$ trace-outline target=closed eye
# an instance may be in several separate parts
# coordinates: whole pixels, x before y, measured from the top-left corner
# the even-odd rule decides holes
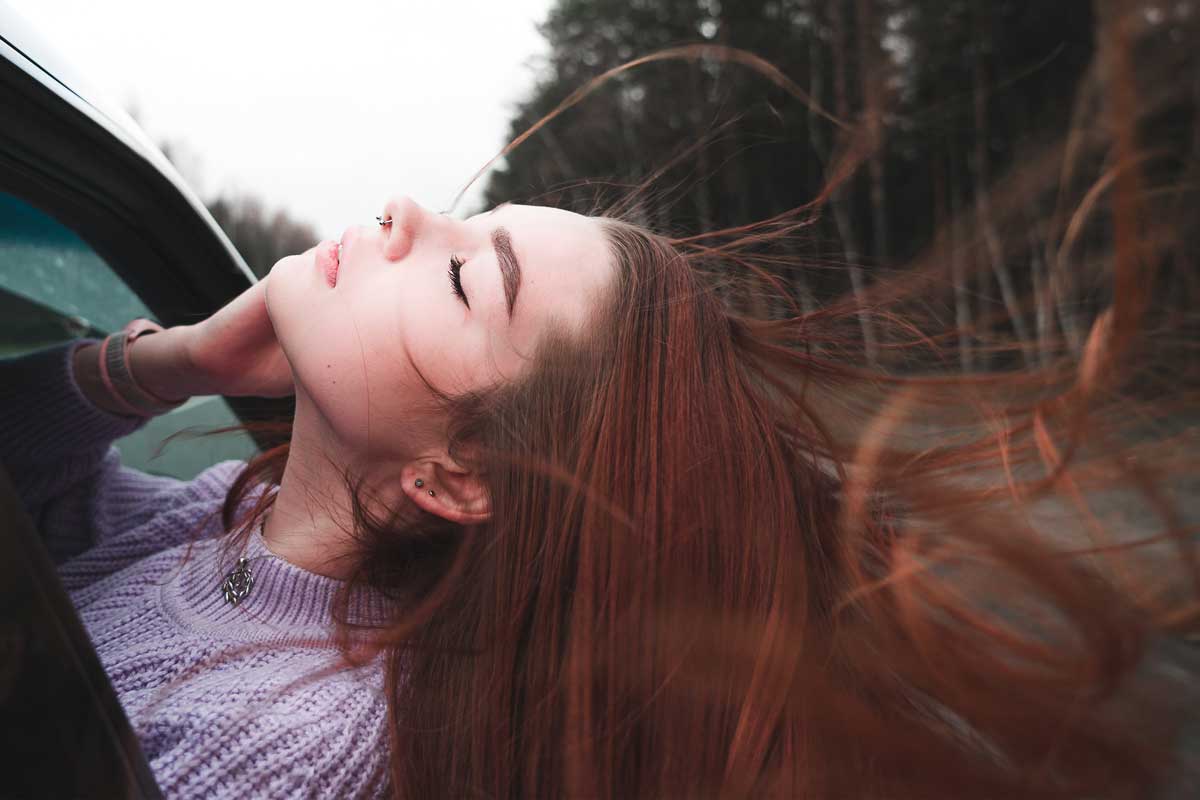
[[[451,286],[452,292],[459,297],[467,308],[470,308],[469,302],[464,291],[461,281],[461,268],[465,263],[452,254],[449,263],[449,268],[448,273]]]

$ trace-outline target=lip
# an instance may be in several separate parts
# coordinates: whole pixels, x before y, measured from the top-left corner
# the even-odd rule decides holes
[[[336,286],[338,270],[340,265],[337,251],[338,243],[332,240],[324,240],[317,246],[315,256],[316,263],[325,277],[327,284],[332,288]]]

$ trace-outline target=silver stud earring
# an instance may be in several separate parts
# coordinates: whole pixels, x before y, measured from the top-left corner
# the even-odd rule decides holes
[[[390,217],[385,218],[381,216],[377,216],[376,218],[380,226],[384,226],[392,224],[392,218]]]
[[[435,494],[434,490],[431,489],[427,491],[429,491],[429,495],[431,496],[435,496]]]
[[[424,483],[423,479],[418,478],[415,482],[415,487],[419,488],[423,487]]]

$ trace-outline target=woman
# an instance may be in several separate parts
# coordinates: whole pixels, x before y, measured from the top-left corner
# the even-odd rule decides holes
[[[406,795],[693,796],[710,793],[845,796],[869,786],[930,796],[1057,795],[1064,777],[1101,790],[1140,778],[1140,749],[1114,754],[1146,731],[1116,728],[1079,697],[1137,662],[1127,637],[1144,629],[1116,612],[1131,604],[1066,561],[1038,563],[1051,547],[1014,527],[1008,540],[924,534],[1024,577],[1023,595],[1040,598],[1091,637],[1080,650],[1039,648],[961,598],[941,598],[954,581],[932,576],[899,583],[894,596],[870,591],[920,553],[894,547],[884,516],[862,505],[854,482],[817,463],[831,454],[814,419],[780,413],[803,395],[786,385],[784,368],[818,375],[833,365],[777,345],[705,288],[679,247],[630,225],[546,208],[507,205],[463,222],[436,215],[401,197],[386,205],[381,225],[349,228],[342,240],[281,260],[266,278],[206,321],[137,337],[127,353],[136,384],[167,402],[202,393],[297,396],[290,447],[255,459],[272,491],[245,502],[259,476],[236,461],[217,464],[186,485],[123,468],[107,443],[141,425],[100,377],[98,343],[76,342],[3,364],[5,383],[23,390],[5,399],[5,456],[48,538],[76,541],[63,575],[167,795],[385,796],[390,737],[392,782]],[[342,671],[319,641],[336,619],[373,637],[383,659],[341,642],[362,671]],[[1056,742],[1064,762],[1038,779],[1026,761],[1048,759]],[[223,587],[244,555],[254,582]],[[182,567],[191,524],[205,524]],[[224,505],[225,526],[205,519]]]
[[[613,280],[613,259],[600,221],[553,209],[509,205],[465,223],[429,213],[404,197],[387,204],[381,225],[349,228],[341,240],[280,261],[264,279],[205,322],[104,344],[129,360],[131,384],[114,383],[99,342],[79,341],[4,364],[5,384],[23,391],[5,398],[5,456],[54,551],[76,556],[61,571],[166,794],[196,796],[245,790],[276,796],[364,796],[385,791],[387,709],[377,663],[373,679],[341,674],[259,710],[255,705],[272,690],[328,662],[328,652],[292,644],[332,620],[331,594],[352,571],[342,558],[353,553],[351,500],[338,472],[350,468],[379,490],[380,507],[396,507],[403,496],[430,518],[466,526],[491,516],[484,482],[450,454],[426,379],[447,390],[476,392],[518,380],[532,350],[547,330],[578,331]],[[207,552],[171,574],[191,524],[221,503],[241,463],[222,462],[186,484],[121,467],[110,441],[137,428],[156,407],[131,407],[144,392],[173,404],[188,394],[289,394],[295,392],[297,405],[289,456],[261,531],[255,530],[247,555],[250,579],[245,596],[227,594]],[[199,673],[156,701],[154,690],[230,642],[271,643],[272,651],[225,674]],[[357,594],[349,611],[358,622],[385,621],[389,598],[371,592]],[[250,727],[223,726],[250,708],[256,714]],[[401,580],[390,587],[405,592],[418,584]]]
[[[24,386],[3,408],[5,455],[45,533],[72,557],[60,568],[166,793],[180,795],[486,797],[1143,797],[1169,774],[1175,717],[1166,673],[1145,668],[1157,634],[1188,624],[1180,564],[1146,548],[1088,546],[1034,521],[1038,502],[1078,499],[1091,536],[1107,532],[1083,501],[1097,491],[1132,489],[1165,518],[1163,539],[1193,557],[1171,502],[1157,491],[1160,466],[1195,471],[1194,456],[1171,443],[1123,436],[1143,398],[1125,391],[1131,345],[1144,341],[1135,290],[1096,318],[1082,358],[1023,373],[955,377],[927,372],[940,347],[906,317],[880,340],[912,357],[907,375],[865,365],[847,328],[884,306],[845,301],[812,313],[750,314],[763,284],[728,277],[781,261],[764,246],[785,241],[808,219],[802,210],[716,237],[672,240],[626,222],[511,204],[459,222],[396,198],[373,225],[276,264],[268,277],[206,321],[137,337],[128,350],[131,385],[103,374],[97,342],[77,342],[4,364],[3,384]],[[135,415],[198,393],[281,395],[295,391],[296,413],[288,442],[246,464],[223,462],[186,485],[122,469],[107,443],[141,424]],[[890,299],[911,300],[927,282],[886,285]],[[1116,271],[1145,268],[1118,243]],[[1153,562],[1155,584],[1135,571]]]

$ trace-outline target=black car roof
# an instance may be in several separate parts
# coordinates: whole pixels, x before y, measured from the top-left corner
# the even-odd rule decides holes
[[[212,236],[226,249],[229,260],[250,280],[255,280],[252,272],[201,201],[190,188],[173,165],[132,117],[46,40],[36,27],[4,0],[0,0],[0,57],[35,80],[83,115],[102,128],[114,139],[149,163],[208,227]]]

